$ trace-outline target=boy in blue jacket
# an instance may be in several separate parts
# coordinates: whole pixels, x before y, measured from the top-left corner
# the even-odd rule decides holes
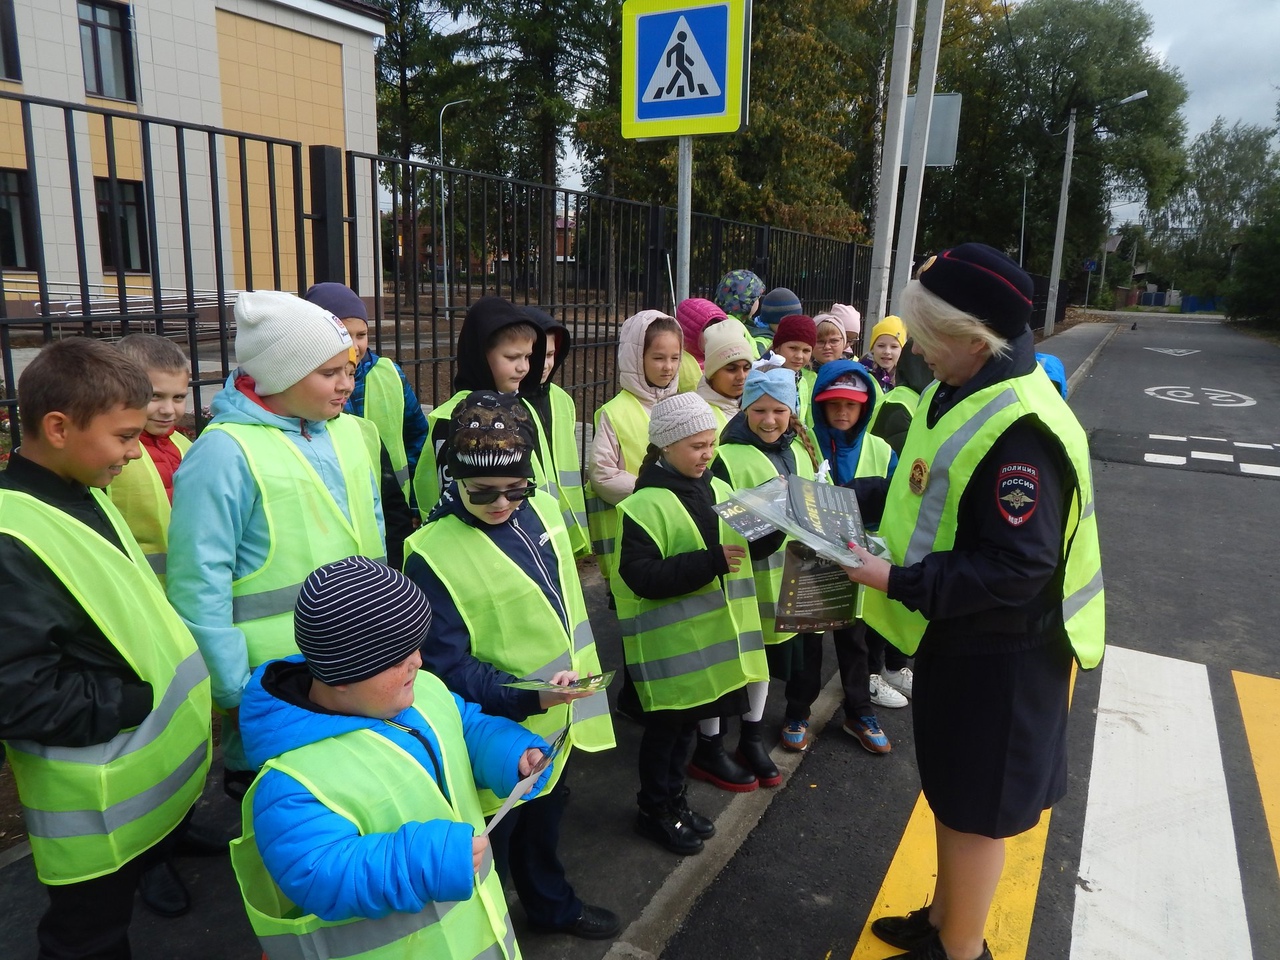
[[[301,653],[257,668],[241,702],[241,724],[247,756],[264,770],[245,797],[245,835],[234,843],[232,858],[252,925],[268,951],[284,937],[298,937],[298,953],[333,957],[395,944],[394,956],[519,956],[483,827],[476,782],[505,795],[541,764],[550,746],[514,722],[485,715],[477,706],[450,694],[434,676],[421,670],[418,650],[432,618],[427,597],[402,574],[367,558],[355,556],[319,567],[303,584],[295,610],[295,635]],[[550,776],[549,763],[530,795]]]

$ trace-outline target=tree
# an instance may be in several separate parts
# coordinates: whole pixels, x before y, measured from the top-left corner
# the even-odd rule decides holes
[[[1228,315],[1233,319],[1253,319],[1268,326],[1280,328],[1280,298],[1276,292],[1277,278],[1280,274],[1280,184],[1273,183],[1259,199],[1254,222],[1242,230],[1230,274],[1224,285]]]

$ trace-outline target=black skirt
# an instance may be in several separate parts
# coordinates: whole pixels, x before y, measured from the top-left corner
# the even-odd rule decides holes
[[[953,830],[996,838],[1015,836],[1035,826],[1042,812],[1063,797],[1067,787],[1066,730],[1072,654],[1066,638],[1056,638],[1017,652],[951,656],[928,650],[928,642],[916,653],[912,704],[917,761],[923,792],[937,820]]]

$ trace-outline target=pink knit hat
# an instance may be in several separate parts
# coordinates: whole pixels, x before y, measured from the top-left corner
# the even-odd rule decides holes
[[[691,354],[701,365],[704,361],[701,333],[709,322],[726,319],[726,313],[712,301],[701,298],[687,298],[679,304],[676,311],[676,318],[682,328],[685,351]]]

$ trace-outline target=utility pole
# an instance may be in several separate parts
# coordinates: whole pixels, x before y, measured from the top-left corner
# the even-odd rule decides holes
[[[1067,131],[1067,141],[1055,239],[1043,335],[1047,338],[1053,334],[1058,300],[1058,289],[1061,273],[1061,262],[1064,244],[1070,180],[1074,148],[1075,131],[1077,110],[1072,106]]]

